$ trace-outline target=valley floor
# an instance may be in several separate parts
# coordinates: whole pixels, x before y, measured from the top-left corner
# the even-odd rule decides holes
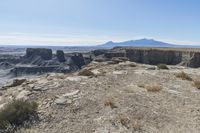
[[[108,64],[104,62],[101,63],[93,62],[84,68],[91,70],[96,76],[80,76],[76,73],[72,74],[50,74],[34,79],[30,79],[21,85],[19,86],[9,88],[6,90],[1,90],[0,102],[0,106],[4,103],[12,100],[21,98],[34,100],[38,102],[39,106],[38,113],[39,113],[40,121],[34,124],[28,129],[22,129],[18,132],[27,133],[108,133],[130,133],[134,132],[149,133],[196,133],[200,132],[200,91],[193,85],[193,81],[186,80],[176,77],[176,74],[183,71],[187,74],[194,80],[200,79],[200,69],[195,69],[178,66],[168,66],[170,70],[159,70],[154,66],[149,65],[135,64],[131,62],[124,62],[117,64]]]

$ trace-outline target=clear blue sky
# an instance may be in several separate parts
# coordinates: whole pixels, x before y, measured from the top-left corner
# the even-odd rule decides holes
[[[146,37],[149,38],[153,38],[169,42],[183,44],[200,44],[200,0],[0,0],[0,44],[34,44],[38,45],[44,43],[53,45],[76,44],[96,44],[111,40],[116,41],[120,41],[129,40]]]

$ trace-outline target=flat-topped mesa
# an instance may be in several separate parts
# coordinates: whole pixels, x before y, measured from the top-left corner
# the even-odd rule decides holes
[[[42,59],[47,60],[51,60],[52,58],[52,50],[51,49],[39,48],[27,48],[26,51],[26,56],[27,58],[36,56],[40,56]]]
[[[156,65],[161,63],[171,65],[177,65],[177,64],[195,68],[200,67],[200,51],[195,51],[184,49],[154,49],[138,49],[129,48],[125,49],[126,53],[126,57],[133,61],[147,64]]]
[[[147,64],[154,65],[161,64],[161,63],[169,65],[177,65],[177,64],[186,66],[194,68],[196,68],[200,67],[200,50],[188,49],[178,49],[160,48],[140,48],[126,47],[120,48],[122,47],[118,48],[115,48],[110,50],[104,51],[103,55],[104,55],[105,58],[110,59],[114,57],[126,57],[131,61]]]

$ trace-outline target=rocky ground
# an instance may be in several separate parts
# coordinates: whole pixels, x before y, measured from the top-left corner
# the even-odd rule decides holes
[[[53,73],[25,80],[21,85],[15,86],[9,86],[0,91],[0,108],[2,108],[6,103],[15,99],[28,99],[37,101],[39,105],[38,112],[40,120],[27,129],[23,128],[18,132],[27,133],[109,133],[130,133],[134,132],[155,133],[196,133],[200,132],[200,90],[193,86],[193,81],[183,80],[176,77],[176,74],[183,71],[189,75],[194,80],[199,79],[200,75],[200,69],[195,69],[178,66],[168,66],[170,70],[158,70],[155,66],[149,65],[137,64],[127,61],[116,64],[111,64],[111,62],[92,62],[84,68],[91,70],[94,74],[94,76],[78,76],[78,73],[66,74],[57,74]],[[149,91],[148,86],[152,87],[152,86],[160,88],[154,91]]]

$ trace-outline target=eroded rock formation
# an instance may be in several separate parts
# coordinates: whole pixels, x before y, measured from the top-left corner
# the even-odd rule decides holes
[[[73,56],[71,58],[75,65],[76,65],[80,68],[85,65],[85,63],[84,58],[82,54],[78,53],[79,54],[76,54]]]
[[[60,63],[61,62],[65,62],[66,61],[64,53],[62,50],[57,50],[56,52],[56,56]]]
[[[15,76],[19,76],[29,74],[40,74],[52,72],[59,72],[64,73],[73,72],[78,70],[82,68],[82,66],[86,65],[86,64],[90,63],[91,60],[89,60],[80,53],[68,54],[66,58],[64,53],[62,50],[58,50],[54,56],[51,49],[45,49],[35,48],[37,49],[32,48],[28,48],[26,51],[26,55],[20,60],[18,65],[9,72]]]
[[[47,60],[51,60],[52,58],[52,50],[51,49],[39,48],[27,48],[26,51],[26,56],[27,58],[36,56],[40,56],[42,59]]]
[[[104,52],[101,50],[98,52],[98,50],[93,51],[94,55],[95,53],[100,53],[102,54],[98,54],[97,58],[102,55],[107,59],[111,59],[114,57],[126,57],[131,61],[137,62],[140,63],[155,65],[160,64],[176,65],[178,64],[186,66],[195,68],[200,67],[200,51],[195,50],[191,49],[170,49],[164,48],[166,49],[156,48],[136,48],[128,47],[120,48],[122,47],[118,47],[110,50],[104,50]]]

